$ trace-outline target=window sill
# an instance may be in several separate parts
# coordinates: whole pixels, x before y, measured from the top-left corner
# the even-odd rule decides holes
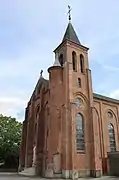
[[[86,154],[85,150],[77,150],[77,154]]]

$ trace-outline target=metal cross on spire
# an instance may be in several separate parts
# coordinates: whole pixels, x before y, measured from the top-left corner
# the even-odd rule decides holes
[[[68,13],[69,17],[69,21],[71,21],[71,10],[72,10],[70,5],[68,5],[68,10],[69,8]]]
[[[41,70],[40,75],[42,77],[43,70]]]

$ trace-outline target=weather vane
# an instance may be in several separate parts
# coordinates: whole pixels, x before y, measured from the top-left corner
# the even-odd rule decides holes
[[[71,10],[72,10],[70,5],[68,5],[68,9],[69,9],[68,13],[69,17],[69,21],[71,21]]]

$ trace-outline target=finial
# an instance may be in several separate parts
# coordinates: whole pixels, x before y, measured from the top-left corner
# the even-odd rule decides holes
[[[42,77],[43,70],[41,70],[40,75]]]
[[[69,9],[68,13],[69,17],[69,21],[71,21],[71,10],[72,10],[70,5],[68,5],[68,9]]]

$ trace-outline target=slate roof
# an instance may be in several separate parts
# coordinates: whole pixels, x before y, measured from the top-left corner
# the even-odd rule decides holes
[[[29,102],[34,98],[37,88],[39,88],[40,89],[42,85],[45,87],[49,87],[49,80],[47,80],[42,77],[40,77],[38,81],[32,94]]]
[[[81,45],[80,40],[79,42],[78,36],[77,36],[75,31],[71,23],[72,22],[69,22],[65,33],[62,41],[63,43],[66,39],[67,40],[74,42],[79,45]]]
[[[109,102],[119,104],[119,100],[105,96],[99,94],[93,93],[93,98],[106,101]]]

